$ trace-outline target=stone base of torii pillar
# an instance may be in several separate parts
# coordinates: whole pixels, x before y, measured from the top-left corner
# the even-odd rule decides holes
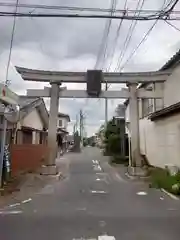
[[[147,169],[139,166],[134,167],[132,166],[128,166],[128,173],[130,176],[137,177],[146,177],[148,174]]]

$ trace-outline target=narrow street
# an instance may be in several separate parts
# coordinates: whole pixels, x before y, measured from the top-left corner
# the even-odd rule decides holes
[[[66,162],[65,173],[66,177],[52,185],[48,185],[30,199],[18,206],[14,206],[10,210],[6,209],[2,209],[0,213],[0,239],[5,240],[19,240],[23,239],[30,240],[34,239],[45,240],[52,240],[56,239],[65,240],[81,240],[89,239],[93,240],[97,239],[102,240],[139,240],[143,239],[148,240],[156,239],[161,240],[178,240],[180,235],[180,202],[169,197],[157,190],[148,188],[145,184],[137,181],[128,180],[124,176],[108,165],[105,159],[101,154],[99,150],[95,148],[87,147],[79,154],[69,153],[62,158]]]

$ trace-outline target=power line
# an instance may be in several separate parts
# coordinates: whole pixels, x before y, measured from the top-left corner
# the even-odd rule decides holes
[[[108,38],[111,25],[111,23],[112,19],[108,19],[106,22],[104,30],[103,37],[101,43],[100,49],[98,54],[95,66],[95,68],[96,70],[99,65],[100,60],[101,62],[102,54],[103,56],[103,62],[104,62],[105,53],[104,56],[103,53],[103,52],[106,53],[107,47]],[[111,0],[111,11],[110,16],[114,15],[113,14],[114,9],[115,11],[114,5],[117,3],[113,0]]]
[[[156,15],[140,16],[131,16],[127,14],[125,15],[123,14],[119,15],[115,14],[117,15],[108,16],[110,15],[104,15],[94,14],[96,15],[90,14],[55,14],[37,13],[17,13],[1,11],[0,14],[1,17],[15,17],[24,18],[28,17],[41,18],[79,18],[98,19],[117,19],[132,20],[145,21],[160,20],[164,20],[167,14],[167,12],[162,12],[164,13],[159,12],[160,15],[158,17],[157,13]],[[168,20],[180,20],[180,11],[178,16],[170,16],[169,14]]]
[[[180,32],[180,29],[171,23],[166,20],[165,21],[166,23],[176,30]]]
[[[102,68],[104,68],[105,61],[106,57],[106,54],[108,54],[108,38],[110,30],[112,23],[112,19],[110,19],[108,25],[109,23],[108,28],[108,34],[107,38],[104,52],[103,57]],[[114,0],[113,3],[111,15],[113,15],[117,5],[117,0]],[[107,57],[108,59],[108,56]]]
[[[117,44],[120,33],[120,31],[123,21],[123,20],[122,18],[119,24],[117,29],[115,38],[111,54],[111,59],[109,65],[106,69],[107,72],[110,70],[113,60]],[[126,8],[127,0],[126,0],[124,6],[124,16],[126,13]]]
[[[144,36],[140,42],[130,55],[129,57],[120,69],[120,72],[123,70],[126,65],[134,55],[139,48],[142,44],[145,40],[146,41],[147,38],[157,23],[159,19],[156,19],[156,20],[149,30],[148,31]],[[176,0],[173,5],[175,8],[175,6],[179,0],[178,1]],[[162,10],[164,6],[166,1],[164,1],[164,3],[162,7]],[[173,9],[174,8],[171,8],[171,12]]]
[[[6,71],[5,84],[7,85],[9,84],[8,79],[9,68],[11,59],[12,51],[12,49],[14,37],[16,22],[16,18],[14,15],[12,30],[10,43],[10,47],[8,59]],[[18,6],[19,0],[16,0],[15,13],[17,13]]]
[[[72,11],[80,11],[97,12],[107,12],[105,13],[111,12],[111,9],[105,8],[91,8],[68,6],[52,5],[34,4],[18,3],[18,8],[30,8],[37,9],[54,10]],[[151,9],[145,10],[138,10],[129,9],[128,12],[134,14],[135,12],[146,13],[157,14],[161,12],[156,10],[149,10]],[[3,7],[14,7],[17,5],[14,3],[0,2],[0,6]],[[124,13],[124,10],[122,9],[115,9],[114,13]],[[165,7],[167,8],[173,1],[173,0]],[[179,13],[180,11],[173,11],[173,13]]]
[[[133,51],[131,54],[120,69],[120,73],[124,68],[125,66],[130,60],[134,55],[139,48],[142,44],[147,38],[157,23],[158,21],[158,19],[157,19],[148,31],[144,36],[140,42],[137,46]]]
[[[127,35],[123,46],[121,51],[120,54],[115,71],[117,71],[125,55],[127,49],[129,45],[133,35],[133,33],[137,24],[137,19],[134,24],[133,20],[131,24]],[[142,9],[144,2],[144,0],[142,2],[141,6],[140,6],[141,0],[139,0],[137,5],[136,10],[139,8],[139,5],[141,10]],[[134,16],[136,16],[136,13],[135,14]],[[138,17],[139,15],[139,14],[137,15]]]

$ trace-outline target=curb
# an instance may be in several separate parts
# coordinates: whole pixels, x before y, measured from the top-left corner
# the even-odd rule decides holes
[[[170,197],[175,200],[180,200],[178,197],[171,193],[170,193],[163,188],[161,188],[161,191],[168,195]]]
[[[64,177],[62,173],[63,172],[59,172],[56,176],[56,179],[59,180],[63,179]]]
[[[135,177],[128,174],[130,173],[126,172],[125,175],[126,176],[130,179],[132,180],[136,180],[138,178],[136,177]]]

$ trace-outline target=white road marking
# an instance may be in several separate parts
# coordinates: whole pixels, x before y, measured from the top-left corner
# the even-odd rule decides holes
[[[104,236],[98,236],[98,239],[94,238],[83,238],[85,237],[78,238],[74,238],[71,240],[116,240],[114,236],[102,235]]]
[[[142,196],[148,195],[147,194],[147,192],[141,191],[139,192],[138,192],[135,194]]]
[[[85,206],[84,208],[78,208],[75,210],[80,211],[86,211],[86,210]]]
[[[15,207],[20,205],[20,203],[17,203],[9,205],[9,207]]]
[[[100,166],[100,165],[97,166],[98,170],[100,170],[101,172],[102,168]]]
[[[97,190],[92,190],[91,193],[98,193],[103,194],[108,192],[102,190],[96,191]]]
[[[22,202],[22,203],[26,203],[32,201],[32,199],[30,198],[28,199],[27,199],[23,201]]]
[[[96,181],[101,181],[101,179],[97,178]]]
[[[116,240],[114,236],[109,236],[105,235],[107,236],[100,236],[99,235],[98,240]]]
[[[172,208],[168,208],[168,211],[176,211],[178,209]]]
[[[93,166],[95,171],[101,171],[102,170],[100,166],[94,165],[96,166]]]
[[[23,212],[21,211],[0,211],[0,214],[4,215],[15,214],[21,214]]]

